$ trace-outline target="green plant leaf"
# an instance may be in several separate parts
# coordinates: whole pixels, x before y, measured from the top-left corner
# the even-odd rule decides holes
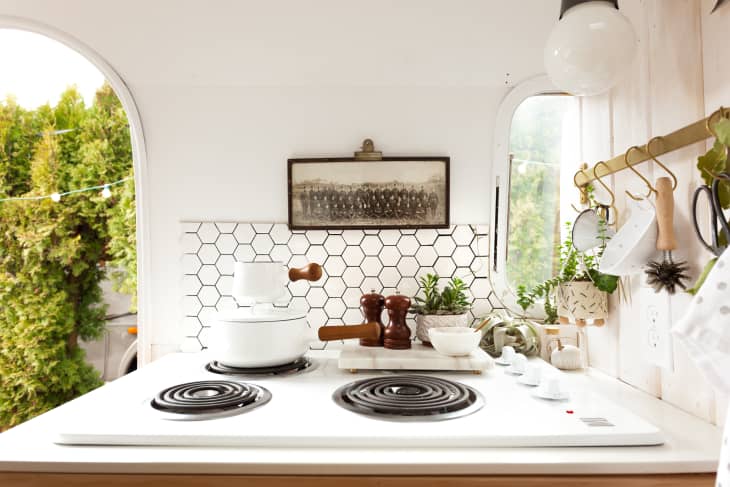
[[[711,270],[712,270],[718,259],[713,257],[706,265],[692,288],[686,290],[687,293],[694,295],[698,292],[704,283]]]
[[[616,290],[618,286],[619,278],[616,276],[601,273],[596,270],[589,270],[590,277],[597,289],[606,292],[610,294]]]
[[[730,119],[725,118],[721,118],[714,126],[714,130],[716,134],[717,140],[726,146],[730,146]]]
[[[418,296],[413,299],[419,304],[411,307],[410,312],[420,314],[461,314],[469,310],[470,303],[465,292],[467,288],[466,283],[461,279],[457,277],[453,277],[443,290],[439,291],[438,284],[440,277],[436,274],[429,274],[422,276],[418,279],[421,285],[423,292],[423,297]]]
[[[727,149],[725,145],[718,139],[707,153],[698,157],[697,167],[699,170],[702,178],[706,185],[711,186],[714,180],[713,174],[717,174],[729,170],[728,166]],[[718,192],[721,206],[725,209],[730,208],[730,183],[724,181],[720,183]],[[724,138],[730,138],[730,134],[725,134]],[[723,132],[725,129],[726,125],[722,124]],[[730,124],[730,120],[722,120]]]

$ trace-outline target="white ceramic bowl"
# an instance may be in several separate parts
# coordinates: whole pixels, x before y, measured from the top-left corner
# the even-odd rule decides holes
[[[436,351],[444,355],[453,356],[465,356],[470,354],[478,348],[482,335],[480,332],[475,332],[473,328],[465,327],[437,327],[428,330],[430,341]]]

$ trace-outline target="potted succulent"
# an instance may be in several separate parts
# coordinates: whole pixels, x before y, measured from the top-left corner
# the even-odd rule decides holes
[[[440,278],[435,274],[428,274],[419,278],[424,297],[418,296],[414,298],[415,304],[409,311],[416,314],[416,335],[425,345],[430,345],[428,329],[438,327],[453,327],[458,326],[465,327],[469,325],[467,312],[470,308],[470,302],[466,293],[467,285],[463,280],[454,276],[441,291],[438,285]]]
[[[543,308],[545,312],[544,323],[574,323],[582,327],[592,320],[595,325],[602,325],[608,313],[608,295],[616,290],[618,285],[618,277],[601,273],[598,269],[598,263],[608,238],[603,238],[603,243],[593,253],[575,250],[568,230],[568,236],[561,245],[559,263],[560,273],[528,290],[523,284],[517,287],[517,302],[525,312],[539,299],[543,299]]]

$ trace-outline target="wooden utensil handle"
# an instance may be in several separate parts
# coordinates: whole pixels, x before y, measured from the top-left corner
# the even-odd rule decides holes
[[[318,329],[318,335],[320,340],[325,341],[344,339],[361,338],[376,340],[379,338],[381,331],[380,325],[374,321],[369,323],[360,325],[338,326],[324,326]]]
[[[677,244],[674,231],[674,204],[672,184],[672,180],[668,177],[661,177],[656,180],[656,188],[657,192],[656,205],[658,232],[656,246],[657,250],[673,250],[677,248]]]
[[[315,281],[319,280],[322,276],[322,267],[318,264],[314,263],[310,263],[303,267],[290,269],[288,275],[290,280],[294,282],[302,279],[310,281]]]

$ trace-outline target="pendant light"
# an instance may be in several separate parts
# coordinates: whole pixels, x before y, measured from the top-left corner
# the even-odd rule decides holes
[[[628,19],[618,11],[618,0],[562,0],[560,17],[549,36],[544,52],[544,60],[547,73],[557,88],[578,96],[589,96],[607,92],[628,73],[637,51],[637,39],[633,27]]]

